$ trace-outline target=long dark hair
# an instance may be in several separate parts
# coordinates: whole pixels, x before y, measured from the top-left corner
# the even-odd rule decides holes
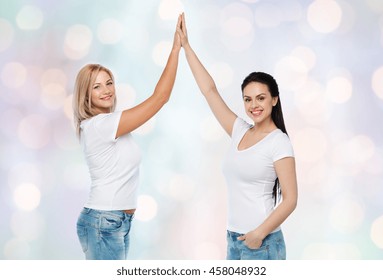
[[[262,72],[252,72],[245,78],[241,86],[242,94],[244,89],[249,83],[254,82],[258,82],[267,85],[272,97],[278,97],[276,105],[272,107],[271,117],[276,126],[283,132],[288,135],[285,125],[282,110],[281,99],[280,101],[278,85],[275,79],[270,75],[266,73]],[[273,189],[273,196],[275,206],[277,203],[277,197],[281,195],[281,190],[278,177],[276,178]]]

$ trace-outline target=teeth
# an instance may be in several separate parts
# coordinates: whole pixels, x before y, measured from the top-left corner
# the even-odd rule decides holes
[[[252,114],[257,116],[261,114],[263,112],[261,111],[251,111]]]

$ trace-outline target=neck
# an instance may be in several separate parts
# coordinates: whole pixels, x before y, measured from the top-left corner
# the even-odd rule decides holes
[[[274,130],[278,128],[277,127],[271,118],[268,119],[258,123],[255,123],[253,128],[254,130],[254,132],[265,133],[269,133]]]
[[[104,109],[96,108],[98,109],[94,110],[94,116],[98,115],[99,114],[103,114],[112,112],[111,111],[111,109]]]

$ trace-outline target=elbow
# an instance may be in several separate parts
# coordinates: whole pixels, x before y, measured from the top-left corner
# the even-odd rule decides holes
[[[161,96],[160,101],[158,102],[160,102],[162,106],[166,104],[170,99],[170,93],[169,95],[165,95]]]
[[[202,90],[201,90],[203,94],[205,97],[210,96],[216,94],[217,94],[218,91],[215,84],[213,84],[208,87]]]
[[[291,208],[292,206],[292,212],[296,209],[297,205],[297,200],[296,198],[294,202],[293,201]]]
[[[292,212],[296,209],[297,205],[297,197],[296,197],[292,199],[291,198],[290,204],[291,212]]]
[[[162,91],[164,92],[155,91],[155,95],[154,96],[157,103],[161,105],[161,107],[167,103],[170,99],[170,95],[171,91]]]
[[[297,197],[288,197],[290,198],[283,199],[282,203],[286,203],[285,204],[286,209],[288,209],[288,212],[292,213],[295,210],[297,206]]]

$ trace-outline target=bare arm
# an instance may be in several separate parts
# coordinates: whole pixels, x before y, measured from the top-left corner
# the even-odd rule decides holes
[[[295,159],[292,157],[287,157],[275,162],[274,165],[281,187],[283,200],[264,222],[256,229],[238,238],[240,240],[244,240],[245,244],[250,248],[255,249],[260,247],[264,238],[272,231],[283,223],[289,215],[293,212],[296,207],[298,194],[297,187],[297,183],[295,165]]]
[[[143,102],[132,108],[123,111],[121,116],[116,135],[117,138],[134,130],[141,126],[156,114],[165,104],[169,100],[171,92],[173,88],[177,72],[179,52],[181,47],[181,44],[179,36],[176,31],[174,37],[173,46],[166,65],[152,95]],[[177,24],[177,29],[179,29],[181,22],[181,16],[179,16]]]
[[[208,72],[200,61],[188,42],[188,39],[186,27],[184,14],[182,14],[182,20],[181,29],[177,30],[180,37],[182,46],[184,49],[187,61],[191,70],[200,90],[206,99],[213,113],[221,125],[228,134],[231,135],[234,122],[237,117],[236,114],[231,111],[222,98],[219,93],[217,89],[214,81]]]

